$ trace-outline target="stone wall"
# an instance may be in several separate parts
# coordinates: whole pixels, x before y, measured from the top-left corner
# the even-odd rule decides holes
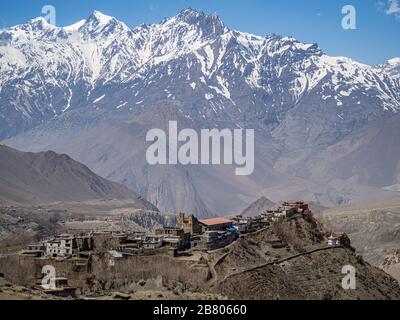
[[[183,283],[194,290],[203,290],[209,276],[209,271],[208,267],[201,266],[195,263],[177,259],[167,255],[141,255],[123,258],[114,260],[113,264],[110,263],[111,256],[108,254],[96,254],[87,260],[85,265],[82,264],[83,260],[70,259],[61,261],[17,255],[13,255],[5,256],[0,258],[0,273],[4,274],[6,280],[21,286],[31,287],[39,285],[42,277],[41,271],[44,265],[51,265],[55,267],[57,273],[57,277],[63,277],[67,278],[70,286],[78,288],[82,293],[103,293],[110,290],[115,291],[123,291],[134,283],[142,281],[153,280],[160,277],[167,283]]]

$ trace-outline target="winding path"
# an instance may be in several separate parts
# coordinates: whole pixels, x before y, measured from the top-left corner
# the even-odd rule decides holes
[[[233,273],[229,274],[219,281],[221,283],[232,277],[248,272],[264,268],[268,266],[277,265],[281,264],[287,261],[318,252],[337,249],[342,249],[344,248],[341,244],[336,246],[325,246],[312,249],[305,251],[307,252],[300,253],[284,258],[270,262],[265,263],[260,265],[243,270]],[[209,267],[213,276],[212,280],[209,285],[214,285],[218,280],[218,275],[214,267],[224,259],[228,254],[228,253],[219,258],[215,264]]]

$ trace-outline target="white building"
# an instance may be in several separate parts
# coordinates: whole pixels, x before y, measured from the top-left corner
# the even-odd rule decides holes
[[[163,243],[163,238],[158,236],[146,236],[145,240],[142,244],[142,247],[145,249],[157,249],[162,247]]]
[[[328,239],[327,243],[329,247],[330,246],[337,246],[339,243],[339,239],[335,237],[332,234]]]
[[[72,256],[74,252],[74,238],[72,237],[61,237],[46,242],[46,256],[52,257],[55,258],[68,258]]]

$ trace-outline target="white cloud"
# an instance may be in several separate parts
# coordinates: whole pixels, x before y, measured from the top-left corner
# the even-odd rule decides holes
[[[393,14],[397,16],[400,15],[400,8],[399,1],[397,0],[388,0],[389,4],[389,8],[386,10],[386,14],[391,15]]]

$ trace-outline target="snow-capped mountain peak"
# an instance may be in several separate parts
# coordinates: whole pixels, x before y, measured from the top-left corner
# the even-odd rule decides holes
[[[197,23],[198,21],[205,20],[212,21],[221,25],[223,25],[222,21],[216,13],[210,14],[208,14],[202,11],[196,10],[191,8],[187,8],[189,9],[182,10],[179,14],[175,16],[176,19],[185,21],[185,22],[193,24]]]
[[[30,21],[27,25],[29,25],[33,27],[42,28],[51,27],[55,27],[51,25],[50,25],[46,19],[42,17],[38,17],[31,20]]]
[[[382,72],[382,71],[394,78],[399,82],[399,87],[400,85],[400,57],[395,57],[391,59],[390,59],[383,64],[375,66],[374,68]]]
[[[112,20],[116,18],[103,14],[102,12],[95,10],[88,19],[89,20],[96,20],[99,24],[103,24],[103,25],[107,24]]]
[[[387,64],[396,66],[399,65],[400,65],[400,57],[397,57],[393,58],[387,61]]]
[[[209,18],[210,19],[218,20],[222,22],[216,14],[208,14],[202,11],[197,10],[189,7],[189,8],[183,10],[175,16],[171,18],[173,18],[184,21],[188,23],[195,23],[199,21],[200,20]]]
[[[175,16],[165,20],[160,24],[167,26],[171,26],[188,25],[192,27],[196,27],[198,31],[202,33],[203,36],[218,35],[225,33],[226,29],[224,24],[217,14],[207,14],[202,11],[195,10],[191,8],[189,8],[182,11]]]
[[[107,37],[111,34],[113,34],[130,31],[130,29],[122,22],[113,17],[104,14],[98,11],[94,11],[85,22],[79,29],[81,33],[93,39],[98,37],[105,36]]]
[[[41,17],[37,17],[29,21],[28,23],[16,26],[11,28],[11,30],[18,32],[19,31],[20,33],[23,32],[27,34],[31,34],[34,36],[36,31],[38,35],[40,32],[57,29],[57,27],[53,25],[50,24],[45,18]]]

